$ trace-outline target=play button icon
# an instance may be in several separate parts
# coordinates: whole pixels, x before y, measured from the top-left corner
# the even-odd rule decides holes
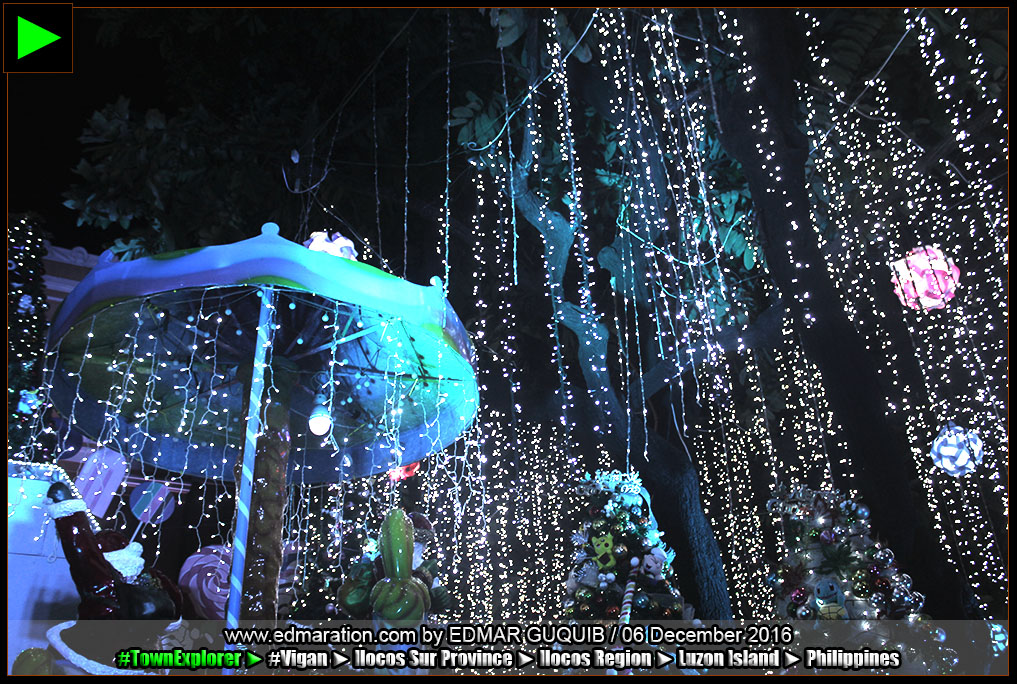
[[[516,668],[522,668],[534,662],[535,662],[535,658],[524,652],[520,650],[517,652],[516,661]]]
[[[3,9],[4,37],[4,73],[73,73],[73,4],[5,4]]]
[[[19,16],[17,20],[17,58],[20,59],[60,39],[60,36]]]

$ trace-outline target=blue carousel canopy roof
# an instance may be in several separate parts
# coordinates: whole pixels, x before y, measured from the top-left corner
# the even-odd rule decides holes
[[[309,249],[279,236],[276,224],[266,224],[259,236],[233,244],[208,247],[118,263],[105,257],[65,300],[50,327],[50,348],[55,352],[51,395],[54,405],[82,432],[137,459],[173,472],[230,480],[243,443],[245,382],[249,385],[262,291],[274,290],[275,325],[268,382],[284,395],[291,411],[291,478],[310,484],[372,475],[415,462],[453,443],[472,422],[479,406],[474,351],[467,332],[445,297],[440,283],[418,286],[360,262]],[[324,437],[310,434],[306,418],[324,395],[334,426]]]

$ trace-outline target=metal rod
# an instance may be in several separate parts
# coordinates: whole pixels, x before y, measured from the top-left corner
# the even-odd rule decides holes
[[[343,344],[354,340],[369,334],[382,327],[382,324],[367,327],[357,332],[341,338],[337,340],[330,340],[301,354],[290,357],[293,360],[298,360],[332,347],[337,347]]]
[[[261,431],[261,408],[264,383],[266,352],[274,340],[273,309],[275,290],[264,286],[261,290],[261,304],[254,356],[246,425],[246,436],[242,460],[241,479],[236,498],[236,522],[233,539],[229,593],[226,614],[226,629],[234,629],[238,626],[242,600],[243,586],[254,469],[258,436]],[[223,675],[233,674],[233,669],[223,668]],[[226,644],[226,650],[233,650],[236,645]]]

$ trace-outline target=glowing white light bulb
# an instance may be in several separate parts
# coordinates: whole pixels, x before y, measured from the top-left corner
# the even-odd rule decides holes
[[[310,414],[308,420],[308,427],[312,434],[318,436],[322,436],[328,433],[332,428],[333,424],[331,414],[328,408],[324,405],[326,400],[324,395],[319,394],[315,396],[315,405]]]

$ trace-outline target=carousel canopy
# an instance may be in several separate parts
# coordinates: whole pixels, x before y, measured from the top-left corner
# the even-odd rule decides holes
[[[479,404],[474,351],[467,332],[445,297],[440,282],[419,286],[359,262],[303,246],[280,237],[276,224],[266,224],[259,236],[233,244],[208,247],[118,263],[105,256],[67,298],[52,323],[50,338],[53,403],[78,430],[126,455],[173,472],[230,480],[244,441],[246,407],[263,299],[273,309],[266,357],[268,396],[289,406],[293,450],[290,456],[291,478],[307,483],[328,482],[371,475],[413,463],[453,443],[474,419]],[[319,423],[313,432],[307,422],[313,415]]]

